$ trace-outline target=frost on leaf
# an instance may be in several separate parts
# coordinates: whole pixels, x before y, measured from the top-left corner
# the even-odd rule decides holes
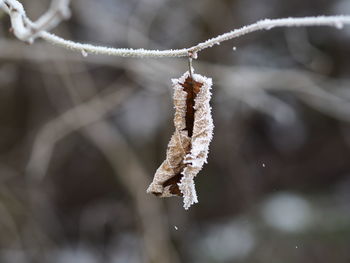
[[[192,74],[192,79],[188,71],[183,76],[178,79],[173,79],[175,113],[174,120],[175,131],[171,138],[167,148],[166,159],[156,171],[153,181],[146,191],[152,193],[160,197],[182,196],[184,200],[184,208],[187,209],[193,204],[198,202],[194,181],[194,178],[202,168],[207,159],[209,144],[212,138],[213,124],[210,104],[212,80],[198,74]]]

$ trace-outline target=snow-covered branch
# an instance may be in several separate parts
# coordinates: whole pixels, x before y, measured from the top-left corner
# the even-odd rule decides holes
[[[156,50],[117,48],[98,46],[70,41],[62,38],[46,31],[58,24],[61,19],[69,17],[69,12],[68,5],[70,0],[54,0],[49,10],[40,18],[36,22],[32,22],[26,15],[25,11],[21,3],[16,0],[0,0],[0,7],[10,15],[13,32],[18,39],[31,42],[37,37],[41,38],[52,44],[68,49],[81,52],[84,54],[90,53],[124,57],[152,57],[156,58],[165,57],[179,57],[190,56],[195,58],[198,52],[217,44],[232,39],[254,32],[262,30],[269,30],[276,27],[296,27],[319,26],[331,26],[340,29],[346,24],[350,24],[350,15],[328,16],[323,16],[296,18],[265,19],[255,23],[223,34],[188,48],[164,50]]]

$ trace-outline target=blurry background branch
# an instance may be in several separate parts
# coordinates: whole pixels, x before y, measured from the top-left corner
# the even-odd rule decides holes
[[[126,99],[133,89],[129,89],[123,90],[119,90],[112,92],[114,93],[109,92],[101,98],[98,94],[92,100],[76,106],[62,114],[55,119],[45,124],[41,130],[37,135],[33,146],[33,150],[30,156],[27,167],[28,174],[36,179],[36,180],[41,178],[45,175],[55,144],[67,135],[75,131],[102,119],[103,119],[108,112],[116,109],[117,105]]]
[[[149,183],[147,173],[131,148],[117,129],[106,120],[106,114],[113,110],[115,112],[122,102],[126,102],[134,90],[129,87],[128,89],[120,89],[111,93],[109,90],[116,87],[112,85],[103,96],[96,94],[97,90],[93,80],[83,64],[75,64],[85,72],[84,77],[84,92],[80,94],[70,75],[69,64],[62,62],[58,62],[52,61],[53,64],[63,82],[74,105],[71,109],[64,113],[56,119],[49,122],[38,135],[31,157],[35,157],[28,163],[27,170],[29,175],[34,176],[34,180],[43,179],[37,176],[45,175],[51,156],[54,147],[58,140],[75,131],[81,132],[88,140],[92,142],[105,157],[113,169],[116,176],[125,187],[135,203],[135,207],[140,223],[140,227],[143,233],[143,249],[144,253],[143,257],[145,262],[163,262],[178,263],[178,257],[176,251],[171,243],[169,233],[167,226],[167,219],[162,214],[162,209],[159,202],[155,199],[151,197],[145,197],[143,193]],[[93,94],[93,99],[88,102],[82,103],[81,98],[82,94],[89,94]]]

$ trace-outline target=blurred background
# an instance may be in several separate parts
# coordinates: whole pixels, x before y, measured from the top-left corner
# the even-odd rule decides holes
[[[195,180],[200,202],[185,212],[180,198],[159,199],[144,192],[164,158],[167,144],[174,129],[171,78],[179,78],[187,69],[187,60],[183,58],[143,59],[121,58],[73,53],[38,40],[30,46],[15,39],[9,32],[9,17],[1,11],[0,44],[0,262],[8,263],[37,262],[70,263],[118,262],[177,263],[255,262],[259,263],[288,262],[350,262],[350,28],[278,28],[245,36],[202,51],[194,62],[196,72],[214,79],[212,106],[215,128],[207,164]],[[60,24],[53,32],[68,39],[117,47],[164,49],[187,47],[217,35],[261,19],[295,16],[350,14],[350,0],[219,0],[195,0],[189,1],[167,0],[72,0],[72,18]],[[50,0],[22,1],[29,17],[35,20],[48,8]]]

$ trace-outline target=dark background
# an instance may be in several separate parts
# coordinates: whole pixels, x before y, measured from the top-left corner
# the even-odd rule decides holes
[[[32,46],[20,42],[9,33],[9,18],[2,11],[0,39],[0,263],[40,262],[68,263],[117,262],[192,262],[309,263],[350,262],[350,55],[350,26],[339,29],[327,27],[309,28],[278,28],[251,34],[202,51],[194,64],[195,72],[213,78],[213,113],[215,128],[207,164],[195,180],[200,202],[185,212],[180,198],[160,199],[144,193],[155,171],[164,159],[167,144],[173,131],[173,114],[171,78],[179,78],[187,69],[187,60],[183,58],[144,59],[122,58],[73,53],[37,40]],[[117,47],[164,49],[188,47],[206,39],[264,18],[350,14],[349,0],[220,0],[195,0],[191,1],[167,0],[72,0],[72,18],[60,24],[53,32],[68,39]],[[47,9],[49,1],[22,1],[30,18],[35,19]]]

